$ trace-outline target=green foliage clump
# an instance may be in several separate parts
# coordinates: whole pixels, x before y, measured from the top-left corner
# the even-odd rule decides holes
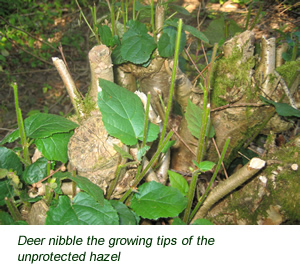
[[[62,1],[48,1],[44,0],[40,1],[32,0],[34,1],[10,1],[6,4],[1,2],[0,5],[0,62],[1,60],[0,70],[8,74],[12,71],[16,72],[20,66],[17,66],[21,63],[28,63],[32,68],[36,68],[46,64],[51,66],[51,58],[57,50],[58,43],[53,41],[50,42],[58,31],[55,26],[55,18],[61,17],[64,10],[77,8],[74,0],[67,4]],[[70,34],[64,35],[61,40],[62,45],[71,45],[80,51],[79,43],[83,39],[79,32]]]
[[[297,76],[299,72],[300,62],[300,60],[295,60],[297,61],[292,61],[288,62],[277,68],[276,69],[276,70],[284,79],[289,87],[293,82]]]

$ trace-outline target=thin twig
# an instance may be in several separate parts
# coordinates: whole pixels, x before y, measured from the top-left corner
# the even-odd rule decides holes
[[[1,128],[0,129],[1,130],[11,132],[15,131],[15,129]]]
[[[62,169],[65,165],[64,162],[61,166],[54,171],[53,171],[47,176],[39,181],[35,183],[33,183],[33,186],[38,188],[41,187],[43,181],[44,181],[51,177],[57,172]]]
[[[174,133],[183,144],[192,154],[196,157],[195,151],[194,153],[193,151],[188,145],[182,138],[175,129],[173,129]]]
[[[188,49],[184,49],[184,50],[187,55],[189,59],[192,63],[195,68],[199,74],[203,79],[205,81],[206,81],[205,78],[202,73],[198,68],[196,64],[192,58],[191,57],[187,50]]]
[[[213,142],[219,158],[221,157],[221,155],[217,146],[216,142],[214,138],[212,138]],[[223,161],[221,163],[226,179],[228,178],[228,175],[225,167]]]
[[[228,108],[232,108],[247,107],[262,107],[267,105],[269,104],[261,103],[248,103],[234,104],[230,104],[229,102],[229,104],[215,108],[210,111],[213,112],[214,112],[223,110]]]
[[[59,46],[60,47],[58,47],[64,62],[67,68],[67,71],[68,69],[70,76],[71,74],[71,72],[68,66],[68,62],[67,64],[63,51],[63,48],[61,44],[61,42]],[[79,89],[76,84],[74,80],[74,83],[76,87],[77,90],[82,98],[83,100],[84,98],[84,97]]]

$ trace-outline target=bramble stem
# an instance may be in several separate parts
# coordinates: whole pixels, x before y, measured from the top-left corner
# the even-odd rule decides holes
[[[170,131],[169,133],[163,142],[158,148],[156,152],[145,168],[136,178],[133,183],[131,187],[123,196],[120,200],[122,202],[124,202],[126,199],[139,183],[147,173],[154,163],[158,158],[161,152],[168,142],[172,136],[173,135],[173,131]]]
[[[196,188],[197,179],[199,172],[199,170],[198,170],[194,172],[193,173],[192,178],[188,192],[187,196],[188,200],[187,206],[184,213],[183,222],[187,223],[189,219],[191,208],[195,192]]]
[[[145,113],[144,130],[143,134],[142,149],[146,144],[148,130],[149,118],[149,114],[150,104],[151,96],[150,92],[148,92],[147,97],[146,109]]]
[[[31,164],[28,147],[29,147],[28,142],[27,140],[24,126],[23,121],[21,110],[19,107],[18,96],[18,92],[17,83],[13,83],[11,84],[14,90],[15,105],[17,120],[18,125],[19,129],[21,142],[23,150],[25,165],[26,166]]]
[[[228,147],[229,146],[230,138],[228,138],[225,143],[222,153],[215,170],[213,175],[207,188],[205,192],[201,198],[198,202],[196,206],[192,212],[189,218],[189,220],[191,220],[197,212],[205,199],[217,175],[217,173],[218,173],[224,158]]]
[[[171,108],[172,100],[174,91],[175,81],[176,72],[178,60],[179,52],[180,42],[182,27],[182,19],[179,19],[178,23],[178,27],[177,34],[175,50],[173,68],[172,73],[172,77],[171,79],[169,96],[167,108],[165,112],[165,116],[162,130],[160,140],[158,146],[160,146],[163,141],[167,126],[168,119]]]

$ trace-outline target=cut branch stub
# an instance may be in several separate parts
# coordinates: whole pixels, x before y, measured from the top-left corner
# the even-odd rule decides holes
[[[99,90],[99,88],[98,79],[101,78],[109,81],[114,82],[113,70],[112,66],[113,67],[111,58],[111,54],[108,47],[104,45],[100,45],[93,47],[89,53],[89,60],[91,72],[91,89],[89,93],[90,96],[96,103]]]
[[[227,179],[219,184],[218,186],[213,189],[206,199],[203,205],[196,214],[192,221],[192,222],[199,218],[203,218],[214,204],[245,182],[257,173],[265,166],[265,161],[261,159],[257,158],[252,158],[248,163],[235,173]]]
[[[77,114],[81,117],[84,115],[83,109],[83,105],[82,100],[76,88],[76,86],[72,78],[72,77],[66,67],[66,66],[62,60],[56,57],[53,57],[52,59],[55,66],[64,83],[74,108]]]
[[[270,80],[270,76],[274,73],[275,67],[276,52],[276,48],[275,44],[276,42],[275,38],[266,39],[263,35],[261,41],[261,57],[256,74],[256,81],[260,84],[262,91],[263,95],[266,96],[266,95],[270,96],[272,91],[273,86]]]
[[[79,175],[87,178],[105,191],[107,187],[111,182],[114,179],[117,168],[121,160],[119,153],[113,147],[114,144],[120,147],[123,147],[121,141],[108,135],[103,124],[100,113],[99,114],[95,114],[82,122],[79,128],[75,130],[74,134],[70,139],[68,146],[68,155],[71,166],[77,170]]]

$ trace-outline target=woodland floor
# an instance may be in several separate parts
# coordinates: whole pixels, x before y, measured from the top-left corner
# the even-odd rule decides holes
[[[72,111],[72,106],[63,83],[55,68],[45,64],[45,66],[33,69],[30,64],[20,64],[18,66],[11,64],[9,68],[10,75],[14,77],[18,85],[19,97],[19,102],[24,118],[28,112],[34,110],[47,111],[53,114],[67,114]],[[74,79],[78,88],[84,94],[88,89],[89,81],[89,67],[87,59],[88,52],[95,44],[88,39],[90,33],[84,21],[78,27],[79,12],[70,14],[66,12],[63,17],[56,20],[61,27],[61,32],[58,37],[68,32],[82,33],[83,41],[80,46],[82,52],[80,53],[76,48],[71,46],[62,48]],[[283,5],[278,4],[280,1],[264,1],[263,10],[265,13],[264,17],[260,20],[254,29],[256,39],[258,39],[263,35],[269,37],[278,35],[274,30],[286,25],[284,32],[288,32],[295,28],[300,29],[299,6],[291,11],[284,10]],[[0,73],[0,140],[12,130],[17,128],[17,121],[15,111],[13,90],[9,85],[8,79],[4,73]],[[236,9],[232,9],[216,4],[207,3],[205,9],[202,4],[199,18],[201,23],[200,30],[203,32],[211,20],[207,15],[213,12],[227,12],[227,17],[232,19],[239,25],[244,26],[246,21],[247,11],[247,6],[240,6]],[[175,1],[179,4],[184,6],[188,5],[187,8],[193,15],[184,19],[184,23],[190,25],[197,27],[197,14],[199,11],[199,1]],[[258,9],[257,5],[252,11],[255,13]],[[85,14],[89,13],[89,9],[85,9]],[[58,53],[52,55],[60,57]]]

